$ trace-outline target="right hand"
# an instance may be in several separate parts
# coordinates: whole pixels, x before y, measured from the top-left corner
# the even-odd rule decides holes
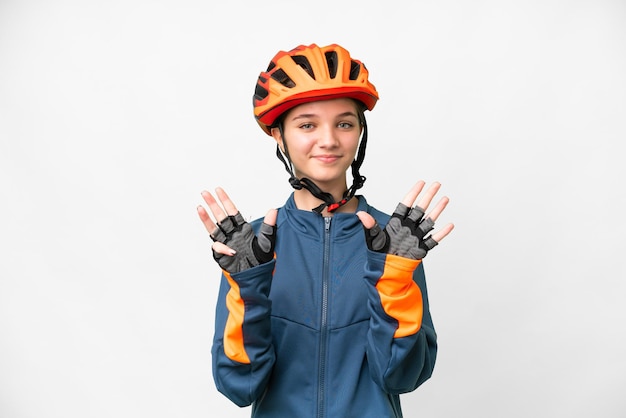
[[[222,207],[207,190],[201,193],[213,216],[214,221],[203,206],[198,206],[197,211],[200,218],[214,242],[212,246],[213,256],[222,269],[230,273],[236,273],[273,260],[276,237],[276,227],[277,209],[272,209],[266,215],[258,235],[255,236],[252,227],[245,220],[223,189],[217,188],[216,193]]]

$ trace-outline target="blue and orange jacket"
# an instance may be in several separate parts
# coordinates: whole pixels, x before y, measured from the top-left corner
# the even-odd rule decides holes
[[[316,213],[297,209],[292,195],[278,213],[275,260],[236,274],[223,273],[217,305],[215,332],[212,350],[213,374],[217,389],[239,406],[252,405],[252,416],[256,418],[339,417],[374,418],[402,417],[399,395],[414,390],[432,375],[437,349],[436,337],[430,313],[423,267],[420,261],[374,252],[367,249],[360,220],[354,213],[339,213],[327,218]],[[383,226],[390,217],[368,205],[363,197],[359,196],[358,210],[367,211]],[[262,220],[252,222],[256,230]]]

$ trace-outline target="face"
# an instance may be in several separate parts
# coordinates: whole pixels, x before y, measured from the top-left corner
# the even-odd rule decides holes
[[[353,161],[358,147],[361,130],[356,104],[352,99],[341,98],[329,100],[312,102],[298,105],[286,113],[283,123],[284,139],[277,128],[272,128],[272,135],[284,151],[283,140],[287,145],[287,149],[293,165],[296,176],[300,178],[306,177],[312,180],[323,190],[341,186],[345,189],[346,183],[346,171]]]

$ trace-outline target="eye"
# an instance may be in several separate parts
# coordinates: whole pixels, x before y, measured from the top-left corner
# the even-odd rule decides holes
[[[354,125],[353,123],[349,122],[339,122],[337,126],[340,128],[345,129],[349,129],[353,127]]]
[[[308,130],[313,129],[314,126],[313,123],[307,122],[299,125],[300,130],[301,129]]]

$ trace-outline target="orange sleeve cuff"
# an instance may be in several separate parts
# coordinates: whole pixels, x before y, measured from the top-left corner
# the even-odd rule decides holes
[[[423,316],[423,305],[422,294],[420,289],[413,279],[413,273],[417,267],[421,262],[421,260],[414,260],[389,254],[386,258],[384,270],[382,275],[376,284],[376,288],[379,294],[382,306],[386,314],[398,321],[398,327],[394,334],[394,338],[399,338],[415,334],[420,330]]]
[[[231,360],[246,364],[250,364],[250,360],[248,355],[245,350],[243,336],[243,326],[245,307],[244,302],[240,294],[240,289],[238,285],[228,272],[224,271],[224,274],[229,283],[231,288],[226,297],[226,305],[229,312],[224,331],[224,351],[226,356]]]

